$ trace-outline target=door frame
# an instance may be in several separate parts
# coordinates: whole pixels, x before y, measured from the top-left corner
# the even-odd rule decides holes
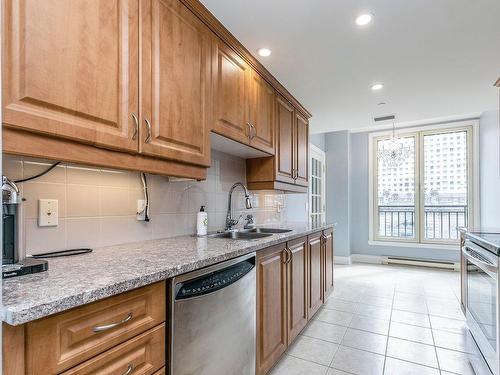
[[[310,149],[309,156],[309,176],[308,199],[308,221],[310,225],[312,222],[312,218],[311,214],[312,208],[312,161],[313,157],[323,162],[323,168],[321,180],[321,192],[323,208],[322,213],[322,223],[326,223],[326,153],[318,147],[311,143],[309,145]]]

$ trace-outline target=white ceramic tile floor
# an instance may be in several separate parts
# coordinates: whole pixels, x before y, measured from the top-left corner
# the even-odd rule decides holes
[[[337,266],[335,274],[335,289],[330,298],[312,320],[270,373],[272,375],[307,375],[311,374],[334,375],[434,375],[473,374],[467,359],[465,345],[466,325],[459,304],[460,286],[458,272],[444,271],[410,267],[356,264],[351,266]]]

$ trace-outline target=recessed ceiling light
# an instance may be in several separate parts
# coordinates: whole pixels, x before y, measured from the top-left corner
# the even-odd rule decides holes
[[[381,83],[377,83],[373,84],[371,88],[373,91],[377,91],[382,89],[385,86]]]
[[[372,19],[373,19],[373,15],[369,13],[365,13],[367,14],[362,14],[357,17],[355,21],[355,23],[359,26],[364,26],[370,23],[371,23]]]
[[[257,52],[260,56],[265,57],[270,56],[271,54],[271,50],[267,48],[261,48],[257,50]]]

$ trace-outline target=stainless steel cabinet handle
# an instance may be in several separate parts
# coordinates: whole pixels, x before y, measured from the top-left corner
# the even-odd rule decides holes
[[[248,121],[246,124],[248,128],[248,137],[250,141],[252,138],[252,126]]]
[[[286,264],[284,265],[288,264],[289,260],[289,256],[288,249],[287,248],[283,249],[283,250],[285,254],[285,258],[283,262],[283,264]]]
[[[252,134],[250,139],[253,140],[255,138],[256,134],[256,129],[254,125],[252,124],[250,124],[251,129],[253,130],[251,134]]]
[[[137,138],[139,129],[139,122],[137,117],[135,113],[132,113],[132,117],[134,121],[135,126],[134,131],[132,138],[134,141]]]
[[[151,141],[152,133],[152,129],[150,121],[146,118],[145,121],[146,124],[148,129],[148,134],[145,140],[144,141],[145,143],[149,143]]]
[[[289,254],[289,258],[288,263],[289,263],[291,262],[293,258],[293,254],[291,250],[288,248],[285,249],[287,250]]]
[[[125,373],[122,375],[130,375],[132,372],[134,368],[133,364],[129,364],[127,369]]]
[[[118,322],[106,325],[96,326],[92,328],[93,332],[97,333],[109,330],[125,323],[129,321],[133,316],[132,312],[131,312],[122,320]]]

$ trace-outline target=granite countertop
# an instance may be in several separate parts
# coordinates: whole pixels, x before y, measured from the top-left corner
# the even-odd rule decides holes
[[[463,227],[458,229],[465,234],[465,237],[482,246],[491,252],[495,254],[500,256],[500,229],[496,228],[465,228]]]
[[[97,248],[92,253],[70,257],[49,259],[49,271],[3,280],[2,313],[3,322],[13,325],[18,325],[130,290],[229,259],[256,251],[270,246],[324,229],[330,228],[334,225],[311,226],[307,224],[291,223],[280,226],[293,231],[256,240],[237,240],[188,236],[183,236]]]

